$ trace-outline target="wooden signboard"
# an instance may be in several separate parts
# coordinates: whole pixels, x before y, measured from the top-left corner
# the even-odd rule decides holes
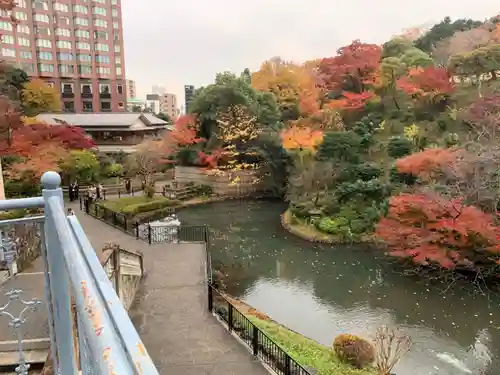
[[[120,274],[123,276],[127,275],[134,276],[141,276],[141,269],[140,258],[136,256],[130,254],[124,253],[120,253]]]

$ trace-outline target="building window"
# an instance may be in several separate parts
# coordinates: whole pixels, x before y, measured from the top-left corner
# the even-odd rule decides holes
[[[117,9],[114,9],[113,7],[112,12],[112,16],[114,17],[118,17],[118,13]]]
[[[111,111],[111,103],[109,102],[102,102],[100,103],[101,107],[101,111]]]
[[[34,73],[34,64],[30,63],[21,63],[21,67],[25,72],[29,74]]]
[[[116,75],[120,76],[122,75],[122,71],[121,67],[116,67]]]
[[[54,10],[61,12],[69,12],[69,8],[68,4],[58,3],[57,2],[53,4]]]
[[[88,26],[89,24],[89,20],[84,18],[79,17],[75,17],[74,19],[74,23],[78,25],[84,26]]]
[[[118,4],[118,0],[111,0],[111,4],[116,5]]]
[[[62,83],[61,88],[62,89],[62,93],[69,94],[73,94],[73,84],[71,83]]]
[[[87,6],[79,5],[73,5],[73,12],[82,13],[84,14],[88,14],[88,8]]]
[[[36,46],[39,47],[48,48],[52,48],[52,42],[50,40],[44,39],[36,39]]]
[[[115,29],[119,29],[119,22],[117,21],[113,21],[113,28]]]
[[[69,41],[63,40],[60,40],[56,41],[56,47],[58,48],[62,48],[71,49],[72,47],[72,43]]]
[[[90,37],[90,32],[87,30],[86,30],[79,29],[75,30],[75,36],[77,37],[89,39]]]
[[[73,60],[74,56],[72,53],[64,53],[60,52],[62,53],[57,53],[57,59],[60,60],[65,61],[69,61]]]
[[[20,37],[18,37],[18,44],[21,46],[25,46],[29,47],[30,45],[30,40],[26,38]]]
[[[83,107],[83,111],[86,112],[93,112],[93,103],[90,101],[83,101],[82,103]]]
[[[38,69],[40,72],[49,73],[53,73],[54,71],[54,65],[52,64],[38,64]]]
[[[34,9],[41,10],[48,10],[49,8],[47,2],[48,1],[40,0],[34,0],[32,4],[32,8]]]
[[[2,49],[2,56],[5,57],[16,57],[16,51],[15,49],[3,48]]]
[[[116,53],[120,53],[121,51],[121,47],[119,45],[115,45],[114,48],[114,52]]]
[[[105,16],[107,15],[106,9],[102,7],[93,7],[93,14]]]
[[[88,65],[78,65],[78,70],[80,74],[92,74],[92,66]]]
[[[70,18],[65,16],[57,16],[57,23],[65,26],[69,26],[70,24]],[[76,17],[75,19],[75,24],[76,22]],[[88,25],[88,22],[87,23]]]
[[[13,30],[11,22],[4,21],[0,21],[0,30],[12,31]]]
[[[53,55],[52,52],[39,52],[37,53],[38,59],[43,60],[51,60],[53,59]]]
[[[111,69],[107,67],[99,67],[101,66],[97,67],[97,73],[103,75],[107,75],[111,74]]]
[[[69,29],[63,28],[56,28],[55,33],[55,35],[60,36],[70,37],[71,35],[71,31]]]
[[[89,54],[77,54],[77,60],[81,62],[91,62],[92,60],[92,56]]]
[[[119,102],[118,105],[118,106],[120,109],[124,108],[124,103],[123,102]]]
[[[73,101],[64,101],[64,111],[67,112],[71,112],[71,113],[75,112],[75,106]]]
[[[2,42],[6,44],[14,44],[14,37],[10,35],[4,35],[0,37]]]
[[[73,65],[61,64],[58,67],[59,73],[64,74],[74,74],[74,67]]]
[[[45,14],[34,14],[34,20],[40,22],[49,23],[49,16]]]
[[[17,0],[16,7],[21,8],[26,8],[26,0]]]
[[[51,30],[49,28],[45,27],[35,27],[35,34],[41,36],[50,36],[51,34]]]
[[[110,63],[110,59],[109,56],[101,55],[97,55],[96,54],[95,59],[97,63],[102,63],[106,64]]]
[[[98,51],[109,52],[109,45],[107,44],[100,43],[96,43],[95,46],[95,50]]]
[[[123,94],[123,86],[120,84],[118,84],[117,87],[117,93],[121,95]]]
[[[92,94],[92,85],[90,84],[82,84],[81,87],[81,93],[84,94]]]
[[[107,21],[97,18],[95,19],[94,20],[94,26],[103,27],[103,28],[107,28]]]
[[[108,33],[104,31],[94,31],[94,38],[99,39],[108,40]]]
[[[79,49],[90,50],[90,44],[85,42],[77,42],[76,44],[76,48]]]
[[[30,51],[20,51],[19,55],[20,55],[21,58],[26,59],[30,59],[31,61],[32,57],[32,52]]]
[[[19,11],[18,11],[16,12],[15,13],[15,18],[18,20],[27,20],[27,13]],[[47,17],[47,21],[43,21],[45,22],[48,22],[48,15]],[[36,16],[35,19],[36,21]]]
[[[99,86],[100,94],[110,94],[111,91],[110,86],[109,84],[100,84]]]
[[[30,34],[30,30],[29,26],[25,25],[17,25],[17,32],[20,33],[26,34]]]
[[[94,0],[94,2],[102,4],[106,4],[106,0]]]

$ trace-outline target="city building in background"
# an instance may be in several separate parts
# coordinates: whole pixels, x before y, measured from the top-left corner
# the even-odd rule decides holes
[[[175,94],[170,93],[166,93],[161,97],[160,102],[160,112],[167,114],[170,118],[170,119],[175,120],[179,115],[179,110],[177,107],[177,98]]]
[[[18,0],[13,15],[18,21],[18,25],[12,25],[6,13],[0,14],[0,33],[3,37],[1,45],[0,58],[25,70],[29,76],[41,78],[60,92],[64,112],[118,112],[126,110],[126,88],[121,0],[98,1],[78,0]]]
[[[192,85],[186,85],[184,86],[185,100],[185,112],[188,113],[189,113],[189,104],[191,101],[194,95],[195,91],[195,87]]]
[[[145,101],[135,98],[127,98],[127,111],[130,112],[143,112],[146,107]]]
[[[145,110],[157,114],[161,112],[160,108],[161,100],[161,95],[159,94],[147,94],[146,97]]]
[[[163,95],[166,93],[166,88],[164,86],[158,85],[154,85],[152,88],[152,94],[156,94]]]

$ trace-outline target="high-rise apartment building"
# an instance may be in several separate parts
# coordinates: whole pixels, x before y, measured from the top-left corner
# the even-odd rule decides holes
[[[2,37],[0,58],[15,64],[25,70],[30,76],[41,78],[52,86],[60,93],[64,110],[68,112],[118,112],[126,110],[126,89],[121,0],[17,0],[17,8],[12,12],[18,23],[15,28],[9,20],[9,15],[5,13],[0,15],[0,33]]]
[[[194,96],[195,88],[193,85],[186,85],[184,86],[185,98],[185,112],[188,113],[189,113],[189,104]]]
[[[179,111],[177,107],[177,98],[175,94],[169,93],[165,93],[161,98],[160,108],[160,112],[168,114],[169,117],[173,120],[174,120],[178,117],[179,113]]]

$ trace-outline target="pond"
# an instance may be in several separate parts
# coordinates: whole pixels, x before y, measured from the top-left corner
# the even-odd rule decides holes
[[[297,238],[281,228],[279,216],[287,207],[282,203],[269,201],[242,201],[222,202],[184,209],[179,214],[182,223],[188,225],[209,224],[215,234],[211,248],[214,266],[222,264],[227,275],[225,282],[229,292],[288,327],[325,345],[331,346],[335,336],[342,333],[352,333],[371,339],[378,326],[386,324],[400,329],[412,338],[413,348],[396,367],[396,375],[459,374],[479,374],[500,375],[500,298],[482,288],[482,294],[478,290],[457,285],[432,285],[403,275],[381,252],[367,247],[315,245]]]

